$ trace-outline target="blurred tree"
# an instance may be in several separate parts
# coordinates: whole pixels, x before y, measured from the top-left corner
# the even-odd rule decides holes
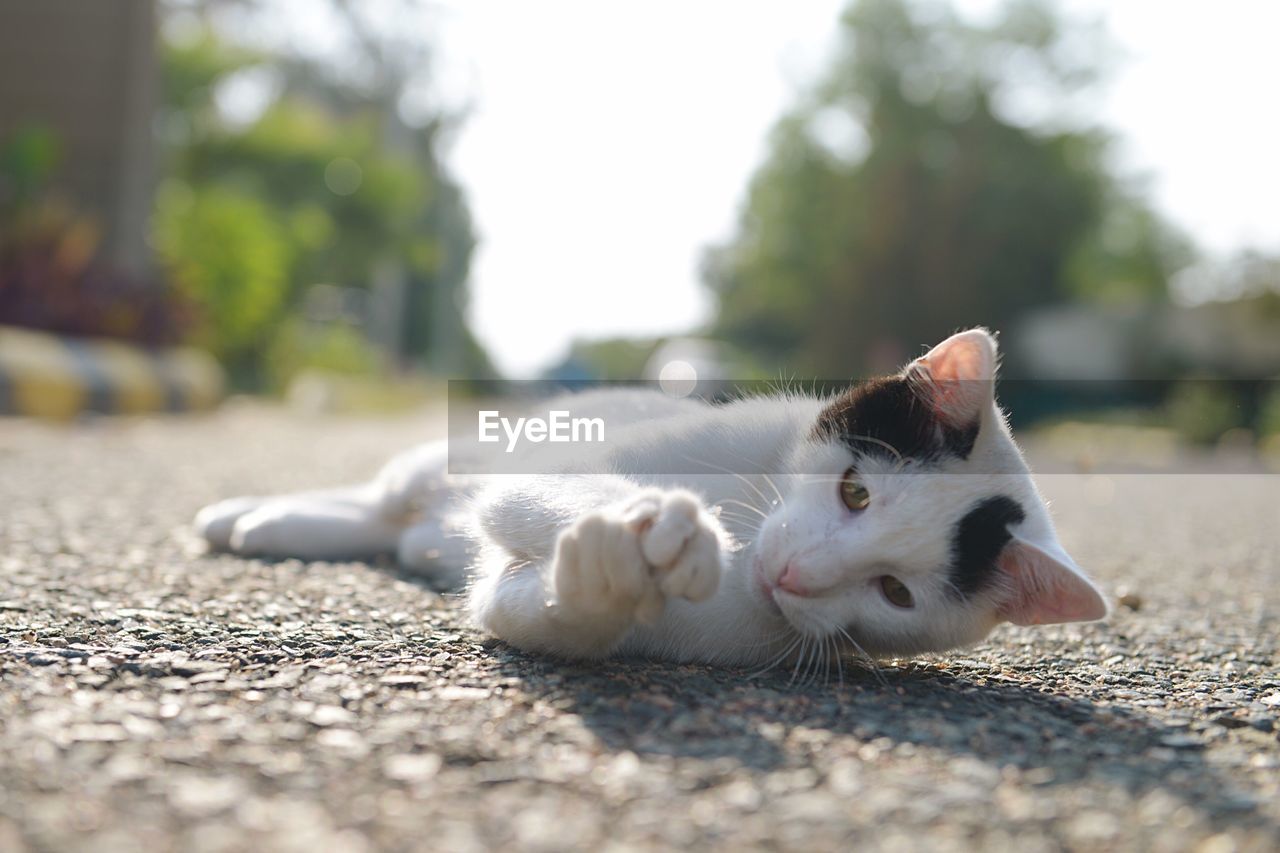
[[[570,368],[576,368],[584,377],[606,380],[634,380],[642,377],[647,363],[654,353],[664,342],[664,338],[608,338],[591,340],[574,340],[565,359],[548,373],[553,377],[568,372]]]
[[[249,386],[280,375],[284,365],[333,367],[337,354],[348,353],[352,372],[378,362],[354,333],[316,334],[303,334],[306,294],[316,285],[333,283],[372,291],[363,324],[395,365],[417,364],[443,371],[491,374],[490,362],[467,330],[463,315],[473,233],[465,199],[440,160],[441,141],[458,119],[440,110],[422,112],[410,123],[400,103],[424,66],[428,46],[419,34],[371,30],[359,5],[333,0],[323,5],[336,15],[335,29],[354,37],[359,55],[308,54],[302,47],[262,39],[264,15],[279,14],[278,7],[240,0],[174,0],[165,6],[172,26],[165,28],[162,135],[168,146],[168,177],[159,194],[155,230],[157,247],[182,286],[205,307],[204,339],[231,363],[233,375]],[[313,353],[293,350],[318,340]]]
[[[1272,318],[1280,316],[1280,256],[1254,248],[1246,248],[1226,257],[1207,258],[1179,272],[1171,283],[1171,288],[1177,300],[1187,305],[1257,299],[1258,309]]]
[[[1180,241],[1106,169],[1107,137],[1083,118],[1087,94],[1106,58],[1105,44],[1092,29],[1063,27],[1046,4],[1032,0],[1011,3],[988,25],[967,24],[942,3],[899,0],[858,0],[843,17],[843,45],[830,72],[773,131],[769,156],[752,181],[735,238],[707,253],[704,276],[720,302],[714,332],[764,360],[794,370],[835,378],[891,367],[962,326],[981,324],[1000,329],[1037,305],[1077,299],[1135,302],[1162,298],[1169,273],[1182,259]]]
[[[253,195],[215,186],[195,191],[170,184],[158,198],[153,240],[172,277],[201,310],[201,322],[196,334],[197,342],[223,359],[235,360],[247,354],[256,355],[263,337],[277,325],[288,293],[293,248],[271,209]]]

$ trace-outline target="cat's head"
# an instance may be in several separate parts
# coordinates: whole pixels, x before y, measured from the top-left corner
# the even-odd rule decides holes
[[[754,586],[763,601],[804,634],[839,637],[841,630],[872,655],[884,656],[944,650],[978,641],[1002,620],[1024,625],[1100,619],[1108,612],[1102,596],[1059,545],[1050,517],[993,396],[998,357],[995,339],[985,330],[975,329],[952,336],[894,376],[866,382],[830,400],[786,467],[793,472],[786,500],[764,521],[753,553]]]

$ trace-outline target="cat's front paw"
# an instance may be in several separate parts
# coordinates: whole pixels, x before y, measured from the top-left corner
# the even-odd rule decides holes
[[[224,500],[204,507],[196,514],[193,525],[197,534],[204,539],[210,548],[217,551],[233,550],[232,537],[237,522],[245,515],[256,509],[264,503],[264,499],[259,497],[243,497]]]
[[[678,597],[697,602],[710,598],[718,587],[727,535],[691,492],[652,490],[625,505],[586,514],[560,536],[553,565],[553,595],[556,606],[564,613],[592,619],[651,622],[659,618],[668,597]]]

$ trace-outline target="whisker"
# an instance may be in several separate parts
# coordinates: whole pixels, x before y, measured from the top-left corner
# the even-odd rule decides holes
[[[964,592],[948,577],[944,575],[942,577],[942,581],[945,587],[949,588],[958,598],[963,599],[966,597]]]
[[[734,534],[734,538],[745,546],[750,541],[749,537],[754,537],[760,533],[760,528],[752,525],[750,519],[727,516],[721,520],[725,527],[730,529],[729,532]]]
[[[769,498],[753,483],[745,476],[728,468],[714,464],[705,460],[700,460],[684,455],[684,458],[691,463],[702,465],[713,470],[717,470],[737,478],[754,491],[759,498],[767,505],[770,503]]]
[[[829,648],[826,642],[827,637],[821,636],[816,643],[816,650],[818,654],[815,654],[814,668],[810,683],[816,685],[821,674],[824,686],[829,676]]]
[[[778,642],[790,635],[792,629],[788,628],[783,628],[762,640],[750,643],[734,643],[735,648],[747,649],[756,648]]]
[[[889,451],[900,463],[904,458],[900,451],[884,440],[875,437],[864,435],[843,436],[842,434],[841,439],[845,441],[858,441],[870,443],[881,447]]]
[[[815,683],[819,670],[820,655],[822,648],[819,638],[815,635],[810,651],[809,659],[804,672],[800,685],[802,687],[810,684]]]
[[[750,551],[761,531],[759,526],[753,526],[749,520],[731,518],[726,520],[725,527],[738,545],[732,551]]]
[[[785,497],[773,480],[767,473],[761,472],[760,475],[770,487],[777,497],[779,506],[785,506],[786,502]]]
[[[873,672],[882,686],[888,687],[887,679],[885,679],[877,663],[871,655],[850,635],[846,629],[842,627],[836,628],[853,647],[870,665]]]
[[[761,518],[744,515],[734,511],[724,511],[720,508],[717,508],[717,517],[723,520],[733,521],[740,524],[751,526],[754,532],[758,532],[763,522]]]
[[[747,678],[754,678],[763,675],[771,670],[784,660],[796,647],[802,640],[802,635],[797,635],[787,647],[767,665],[761,669],[749,674]]]
[[[802,640],[796,666],[788,683],[789,686],[794,685],[800,670],[800,666],[805,660],[808,649],[808,643],[809,639],[807,635],[802,634],[801,637]]]
[[[727,504],[732,504],[749,510],[758,514],[761,519],[767,519],[768,515],[758,507],[735,499],[726,498],[716,503],[716,506]]]

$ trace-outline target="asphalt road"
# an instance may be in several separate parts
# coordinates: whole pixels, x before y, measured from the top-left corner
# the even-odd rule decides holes
[[[387,453],[432,431],[433,421],[306,421],[279,413],[233,409],[212,417],[54,427],[0,420],[0,850],[296,850],[719,847],[723,848],[1040,849],[1275,850],[1280,844],[1280,583],[1280,475],[1056,475],[1043,479],[1068,547],[1110,590],[1130,593],[1107,624],[1034,630],[1002,629],[980,647],[931,660],[894,663],[797,688],[784,673],[753,678],[741,671],[635,663],[574,666],[518,654],[469,630],[456,603],[386,566],[250,561],[198,554],[184,525],[201,504],[227,495],[335,483],[371,472]]]

